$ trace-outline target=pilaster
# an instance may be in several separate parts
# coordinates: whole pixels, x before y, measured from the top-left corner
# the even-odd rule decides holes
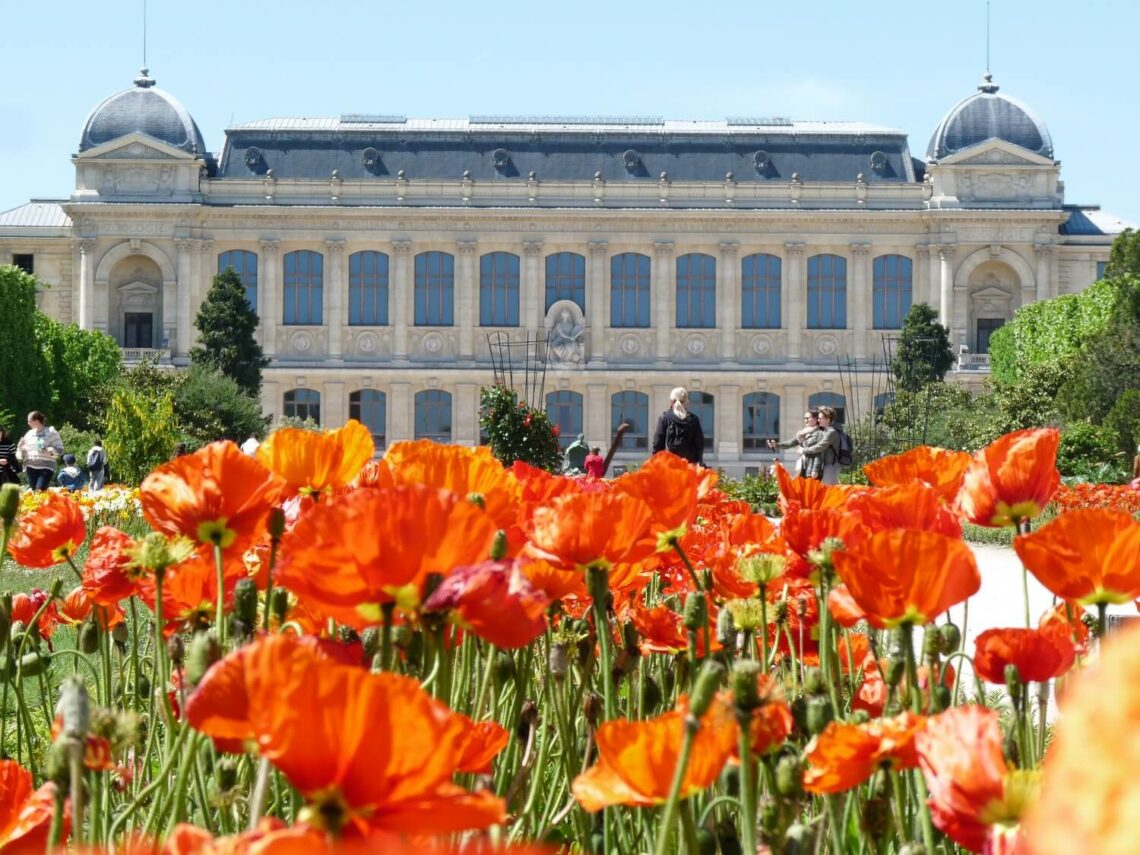
[[[852,307],[851,318],[853,331],[854,355],[855,361],[864,362],[867,356],[867,343],[869,327],[868,312],[871,305],[871,244],[866,242],[857,242],[850,245],[854,265],[852,290],[848,295],[848,304]]]
[[[912,304],[925,303],[930,303],[930,247],[926,244],[919,244],[915,246],[916,258],[912,288]]]
[[[283,314],[282,287],[279,252],[279,240],[269,239],[260,242],[260,253],[262,261],[259,277],[258,307],[263,333],[262,344],[265,355],[271,358],[276,355],[276,332],[278,324],[278,317]]]
[[[741,388],[737,385],[728,385],[717,388],[715,401],[717,410],[716,427],[717,434],[715,446],[717,455],[721,462],[727,459],[738,459],[741,449],[741,440],[743,425],[743,409]]]
[[[954,324],[953,301],[953,288],[954,258],[957,248],[957,244],[939,244],[940,278],[939,322],[952,331]],[[954,342],[953,335],[950,341]]]
[[[716,292],[717,324],[721,333],[721,357],[727,361],[735,361],[737,332],[740,325],[739,315],[741,300],[739,281],[739,243],[732,241],[724,241],[719,244],[720,256],[717,267],[718,279]]]
[[[414,406],[412,388],[409,382],[395,381],[390,384],[388,411],[388,417],[391,434],[388,439],[389,445],[396,441],[413,439],[414,413]]]
[[[476,446],[479,440],[478,423],[478,385],[473,383],[457,383],[453,404],[453,430],[452,441],[457,444],[465,446]]]
[[[652,272],[652,295],[654,338],[656,345],[655,355],[658,361],[668,361],[670,354],[670,346],[671,332],[676,323],[673,315],[675,308],[676,272],[673,260],[674,246],[673,241],[656,241],[654,245],[655,255]]]
[[[82,239],[77,242],[80,258],[79,314],[78,323],[81,329],[89,330],[94,328],[94,280],[95,262],[93,254],[96,241],[92,239]]]
[[[544,243],[540,240],[523,241],[523,253],[522,280],[520,284],[520,324],[525,330],[536,331],[543,329],[544,310],[545,304],[543,283],[540,265]]]
[[[1048,244],[1036,244],[1034,248],[1036,259],[1036,301],[1049,300],[1053,295],[1051,287],[1051,261],[1053,253],[1053,246]]]
[[[345,385],[342,380],[324,382],[322,393],[322,426],[327,429],[341,428],[347,421],[347,404],[345,396]]]
[[[171,295],[165,285],[163,291],[163,345],[170,348],[172,355],[182,356],[188,354],[191,324],[191,290],[193,286],[191,271],[192,250],[196,249],[195,241],[188,239],[176,239],[177,260],[175,294]]]
[[[605,335],[608,324],[607,319],[606,278],[608,274],[608,243],[603,240],[589,241],[588,274],[588,290],[586,306],[589,330],[589,363],[605,363]]]
[[[343,337],[346,320],[347,288],[344,260],[345,239],[330,239],[325,241],[327,254],[330,261],[329,267],[330,273],[327,294],[327,313],[325,321],[328,327],[328,356],[332,359],[341,359],[343,355]]]
[[[610,427],[610,403],[608,397],[608,388],[606,384],[587,384],[584,405],[584,425],[587,441],[592,445],[597,445],[607,451],[612,438]]]
[[[454,315],[459,327],[459,358],[463,360],[473,360],[475,327],[478,323],[478,286],[475,265],[478,243],[474,240],[461,240],[456,243],[459,256],[458,270],[456,278],[456,303]]]
[[[801,357],[806,298],[806,280],[804,260],[805,243],[801,242],[786,242],[785,247],[787,258],[787,276],[782,288],[782,313],[787,330],[787,360],[792,361],[799,361]]]
[[[392,251],[394,263],[391,294],[392,308],[390,320],[393,326],[394,340],[394,358],[399,361],[406,361],[408,356],[408,338],[414,304],[411,255],[412,243],[408,240],[392,240]]]
[[[786,439],[793,436],[803,425],[802,416],[806,410],[805,395],[805,387],[797,385],[789,385],[784,387],[784,393],[780,408],[779,427],[780,439]]]

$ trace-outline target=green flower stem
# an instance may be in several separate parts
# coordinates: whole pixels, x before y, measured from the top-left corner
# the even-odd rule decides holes
[[[152,794],[168,784],[167,778],[179,753],[179,749],[189,733],[188,728],[180,728],[176,736],[173,750],[169,752],[163,765],[150,783],[133,799],[128,803],[123,811],[114,820],[109,835],[110,840],[117,839],[119,832],[125,824]],[[156,798],[154,805],[155,809],[161,800]]]
[[[824,795],[825,810],[827,817],[827,823],[830,835],[833,855],[844,855],[847,851],[844,841],[844,830],[841,819],[843,812],[838,807],[839,796],[834,794]],[[927,851],[934,852],[933,846]]]
[[[214,551],[217,589],[216,594],[217,599],[216,606],[216,629],[221,650],[225,653],[227,638],[227,629],[225,619],[225,585],[224,564],[222,548],[219,543],[214,543]]]
[[[756,765],[751,755],[750,725],[751,721],[751,711],[742,711],[738,709],[737,714],[740,735],[739,740],[740,768],[741,842],[742,852],[756,853],[757,798],[756,791]]]
[[[386,672],[392,670],[393,638],[393,620],[396,603],[385,603],[381,605],[382,622],[381,631],[381,670]]]
[[[767,584],[762,582],[759,586],[759,593],[761,613],[761,625],[760,630],[762,658],[762,666],[764,673],[767,673],[771,667],[771,663],[769,660],[769,649],[767,633],[768,625],[767,600]],[[749,658],[753,658],[754,654],[754,650],[748,649],[747,651]]]
[[[836,686],[838,675],[833,673],[834,668],[833,661],[836,657],[836,651],[832,644],[832,636],[831,619],[828,598],[830,580],[827,571],[821,569],[820,576],[820,597],[818,605],[820,618],[820,638],[819,642],[820,666],[823,673],[834,715],[839,717],[842,711],[839,704]]]
[[[608,617],[606,612],[609,589],[608,582],[608,569],[603,566],[591,566],[586,571],[588,589],[593,601],[593,609],[595,620],[595,627],[600,655],[600,681],[602,685],[605,717],[607,721],[617,719],[616,701],[612,676],[612,656]]]
[[[922,711],[921,694],[918,683],[913,641],[913,625],[905,621],[901,626],[906,656],[906,664],[909,701],[914,712],[919,715]],[[915,769],[913,779],[918,795],[918,810],[920,818],[924,845],[927,852],[934,853],[934,833],[930,811],[927,801],[928,794],[921,770]],[[930,690],[933,694],[933,685]]]
[[[683,835],[687,852],[699,855],[700,851],[696,826],[693,814],[692,804],[690,799],[686,799],[680,802],[679,811],[681,820]]]
[[[688,716],[685,721],[685,731],[680,755],[674,773],[669,796],[658,828],[654,855],[667,855],[677,817],[680,799],[680,793],[687,767],[689,762],[696,733],[699,728],[699,721]]]
[[[476,697],[475,703],[470,716],[473,720],[477,721],[481,720],[483,707],[490,689],[490,685],[493,679],[496,648],[493,644],[487,644],[486,661]],[[494,718],[494,703],[492,703],[491,717]]]
[[[969,603],[969,597],[963,603],[963,622],[960,634],[959,650],[956,652],[963,653],[965,647],[968,625]],[[959,689],[961,678],[961,667],[956,671],[952,695],[951,706],[958,706]]]

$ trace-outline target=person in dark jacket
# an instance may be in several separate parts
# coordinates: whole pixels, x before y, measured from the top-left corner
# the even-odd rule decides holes
[[[19,474],[22,469],[21,465],[16,456],[16,445],[5,427],[0,426],[0,484],[11,483],[20,483]]]
[[[699,417],[687,410],[688,392],[682,387],[677,387],[670,393],[670,408],[662,413],[658,421],[653,440],[652,450],[654,454],[663,451],[668,451],[692,463],[703,466],[704,437]]]

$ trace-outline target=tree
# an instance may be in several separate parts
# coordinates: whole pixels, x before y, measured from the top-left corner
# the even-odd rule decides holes
[[[0,412],[7,411],[15,418],[22,421],[24,415],[34,409],[48,409],[50,402],[48,366],[37,337],[36,328],[36,279],[15,266],[3,265],[0,269]],[[7,424],[10,429],[17,425]]]
[[[185,374],[180,376],[173,391],[175,416],[184,440],[192,450],[214,440],[228,439],[238,442],[255,433],[263,433],[268,421],[263,417],[259,400],[243,391],[234,380],[211,366],[194,365]]]
[[[100,423],[102,417],[101,390],[118,379],[121,372],[121,352],[114,339],[100,331],[83,330],[74,324],[61,324],[39,312],[36,319],[36,334],[50,374],[52,418],[57,424],[68,423],[84,430],[90,429]]]
[[[234,380],[243,391],[255,396],[260,394],[262,369],[269,363],[255,337],[259,317],[249,304],[241,279],[231,267],[215,276],[194,323],[200,334],[200,343],[190,352],[193,364],[213,366]]]
[[[1117,236],[1110,251],[1110,259],[1106,269],[1106,278],[1117,278],[1127,275],[1140,276],[1140,230],[1128,228]]]
[[[154,398],[121,386],[112,397],[106,420],[105,445],[110,468],[116,480],[125,483],[138,484],[156,466],[170,459],[178,439],[178,430],[174,416],[173,395],[168,391]]]
[[[904,321],[891,369],[899,388],[905,391],[917,392],[929,383],[942,380],[953,365],[953,357],[947,328],[939,323],[936,310],[926,303],[913,304]]]
[[[481,389],[480,425],[485,433],[493,455],[507,467],[519,460],[554,473],[561,469],[562,459],[558,428],[552,425],[547,414],[541,410],[531,408],[519,401],[516,393],[504,386],[496,386]]]

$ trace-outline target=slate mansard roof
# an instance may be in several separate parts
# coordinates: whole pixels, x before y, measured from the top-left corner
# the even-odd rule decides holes
[[[347,115],[336,118],[267,119],[229,128],[217,175],[221,178],[249,178],[269,172],[279,179],[329,179],[334,170],[344,180],[403,176],[409,179],[490,180],[534,177],[541,181],[584,181],[600,176],[607,181],[659,180],[663,172],[672,181],[724,181],[729,172],[736,182],[790,181],[795,173],[803,181],[853,182],[861,173],[867,182],[914,182],[922,167],[911,158],[905,132],[877,126],[844,122],[795,122],[785,119],[729,119],[725,121],[667,121],[659,118],[531,117],[474,116],[468,119],[409,119],[399,116]]]
[[[168,145],[199,157],[206,157],[206,148],[201,132],[188,111],[173,95],[155,87],[145,67],[132,87],[106,98],[96,106],[86,120],[81,136],[79,151],[82,152],[135,132],[143,133]]]

